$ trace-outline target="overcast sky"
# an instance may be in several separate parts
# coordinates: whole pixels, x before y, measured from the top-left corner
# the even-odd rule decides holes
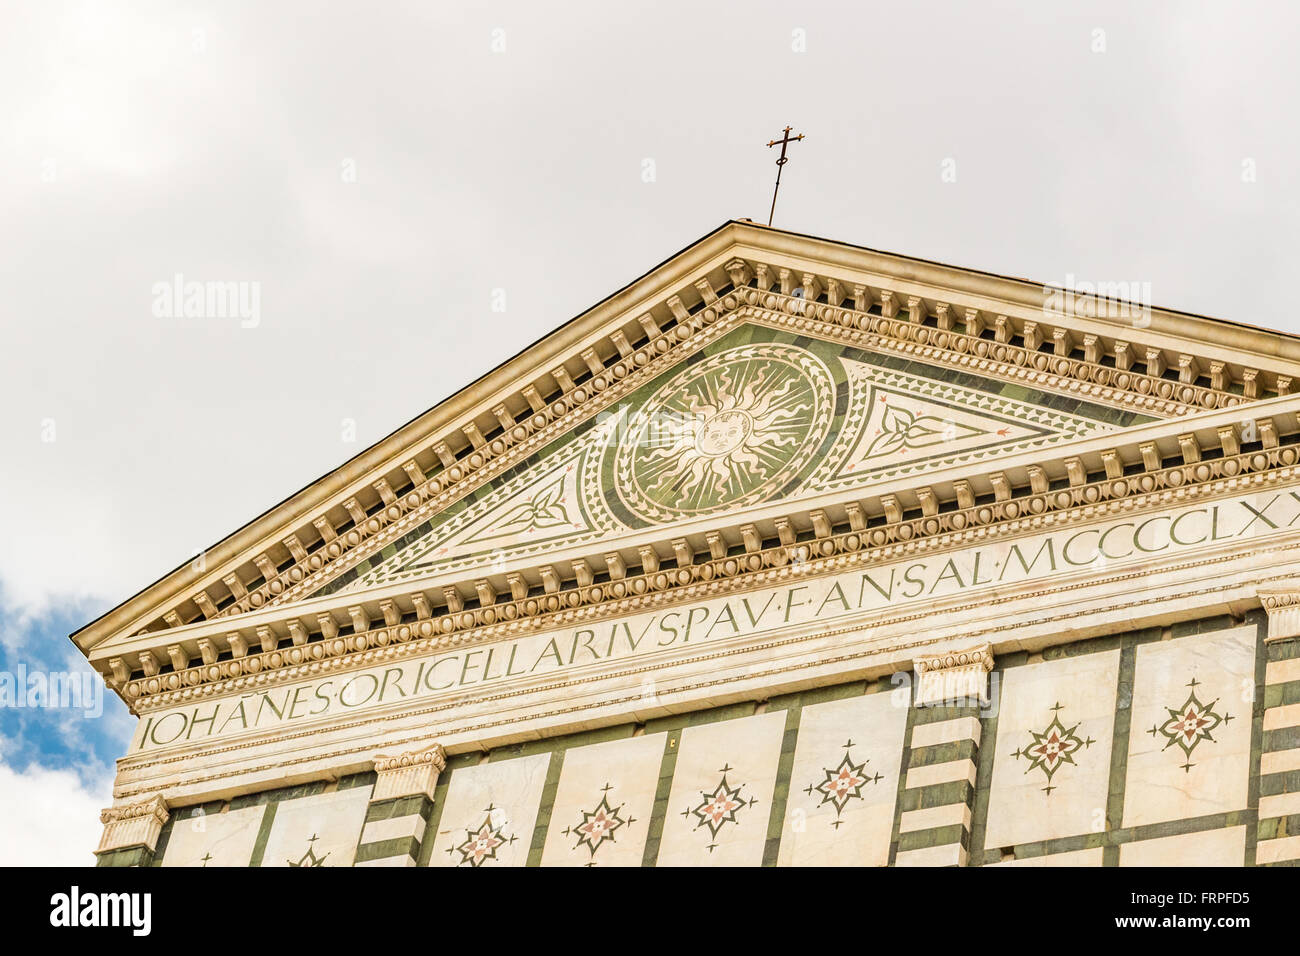
[[[1300,10],[1278,3],[653,3],[33,3],[0,2],[0,500],[7,504],[0,544],[0,669],[73,667],[67,634],[731,217],[766,220],[776,166],[764,144],[788,124],[807,135],[785,169],[777,226],[1043,282],[1148,282],[1154,304],[1300,332],[1284,278],[1300,255],[1297,104]],[[123,752],[132,721],[110,704],[99,721],[61,713],[0,712],[0,856],[82,862],[97,840],[113,758]],[[184,280],[255,283],[257,319],[159,317],[156,286]],[[40,829],[32,808],[69,824],[57,835]]]

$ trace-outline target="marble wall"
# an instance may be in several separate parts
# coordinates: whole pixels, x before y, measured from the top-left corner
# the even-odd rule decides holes
[[[1267,666],[1275,716],[1265,720],[1265,621],[1259,613],[1242,620],[1215,619],[995,657],[990,700],[920,707],[889,680],[832,687],[520,746],[509,752],[454,755],[422,810],[401,818],[419,829],[420,863],[435,866],[757,866],[939,864],[1038,866],[1254,865],[1258,841],[1266,839],[1268,863],[1292,851],[1275,822],[1290,811],[1292,766],[1290,701],[1300,671],[1285,654]],[[164,866],[351,866],[365,821],[390,817],[371,801],[374,773],[172,812],[153,861]]]

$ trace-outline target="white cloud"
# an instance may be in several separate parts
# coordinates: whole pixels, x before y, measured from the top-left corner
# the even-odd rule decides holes
[[[83,783],[75,773],[65,770],[51,770],[35,764],[19,771],[0,762],[0,866],[94,865],[93,849],[97,846],[102,830],[99,811],[111,803],[111,778],[104,778],[89,785]]]
[[[1034,279],[1149,280],[1155,302],[1276,327],[1295,323],[1280,289],[1300,248],[1293,221],[1297,126],[1276,121],[1298,92],[1285,48],[1300,13],[1280,9],[1267,23],[1227,8],[1183,16],[1157,6],[993,12],[949,3],[937,33],[930,4],[854,12],[755,2],[747,15],[669,0],[650,19],[638,8],[572,0],[561,13],[535,4],[395,5],[381,17],[325,10],[310,18],[269,4],[49,3],[20,6],[0,36],[0,114],[15,116],[15,144],[0,161],[7,299],[0,311],[0,442],[17,466],[0,469],[0,499],[9,502],[0,565],[13,604],[39,607],[54,595],[82,595],[112,606],[731,216],[766,217],[774,166],[764,142],[789,121],[809,135],[784,176],[778,226]],[[151,287],[179,272],[192,279],[260,282],[262,323],[157,320],[150,312]],[[758,82],[770,94],[741,107],[736,77]],[[956,184],[941,183],[938,163],[951,156],[960,171]],[[508,290],[509,314],[490,312],[491,291]],[[1259,162],[1259,182],[1241,183],[1243,157]],[[791,53],[790,28],[806,30],[807,54]],[[340,441],[340,419],[357,421],[357,442]],[[1107,28],[1107,53],[1090,52],[1095,27]],[[643,159],[656,161],[657,182],[641,181]],[[683,16],[700,44],[679,43]],[[489,44],[498,28],[509,38],[500,55]]]

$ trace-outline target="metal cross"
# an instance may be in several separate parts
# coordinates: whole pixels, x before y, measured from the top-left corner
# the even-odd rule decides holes
[[[787,126],[783,132],[783,137],[779,140],[770,141],[767,145],[769,148],[779,144],[781,148],[781,155],[776,161],[778,171],[768,226],[772,224],[781,174],[781,167],[789,161],[786,152],[789,144],[796,141],[800,141],[805,138],[803,133],[793,137],[789,136],[793,127]]]

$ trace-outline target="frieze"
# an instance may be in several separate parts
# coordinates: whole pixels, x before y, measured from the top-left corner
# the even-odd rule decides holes
[[[484,640],[604,613],[628,613],[649,602],[692,598],[703,587],[744,587],[746,582],[782,574],[792,566],[804,573],[848,565],[879,563],[917,552],[956,547],[984,538],[1016,534],[1054,523],[1088,520],[1113,511],[1152,508],[1171,499],[1228,493],[1247,485],[1265,486],[1293,479],[1296,449],[1283,447],[1114,479],[918,518],[702,563],[489,607],[307,643],[284,649],[276,649],[135,680],[121,680],[117,686],[139,712],[155,696],[162,703],[208,690],[215,684],[264,678],[273,671],[299,672],[300,667],[338,667],[340,660],[377,649],[392,652],[396,646],[459,643]]]
[[[867,569],[857,568],[703,600],[476,645],[460,645],[415,657],[309,675],[298,669],[299,680],[272,688],[252,684],[161,712],[154,706],[144,712],[131,752],[198,742],[399,705],[518,680],[552,679],[569,670],[710,646],[716,642],[750,642],[771,634],[836,626],[899,610],[905,606],[1076,572],[1094,571],[1165,555],[1289,534],[1300,520],[1300,492],[1284,488],[1159,510],[989,542],[957,551],[924,554]]]
[[[187,773],[181,778],[186,785],[205,785],[240,775],[277,771],[318,761],[340,763],[373,750],[369,743],[303,756],[280,756],[273,763],[244,764],[234,771],[227,769],[203,774]],[[122,758],[122,766],[135,772],[188,765],[198,758],[209,758],[238,753],[263,741],[259,736],[180,755],[164,750]],[[876,647],[746,671],[743,679],[764,681],[792,676],[802,670],[857,663],[880,653]],[[597,701],[531,708],[529,718],[552,721],[608,706],[635,708],[645,703],[645,692],[604,695]],[[1230,583],[1111,603],[1114,612],[1134,612],[1156,605],[1175,604],[1185,600],[1244,590],[1245,585]],[[1101,579],[950,608],[952,614],[1015,601],[1036,599],[1096,584],[1116,584],[1145,578],[1146,572],[1106,576]],[[517,713],[498,718],[441,724],[440,736],[447,738],[505,730],[519,721]],[[699,656],[692,660],[716,660],[758,649],[765,650],[835,635],[834,630],[792,636],[752,647],[734,648]],[[735,677],[662,683],[656,693],[668,697],[723,688],[739,679]],[[1095,609],[1086,607],[1020,621],[1018,627],[1060,625],[1096,615]],[[410,709],[409,716],[432,718],[456,710],[459,699]],[[124,799],[158,789],[154,783],[118,784],[114,788],[115,798]],[[476,698],[480,703],[495,703],[522,697],[536,689],[515,689]],[[1199,560],[1166,569],[1173,573],[1232,561],[1235,555],[1223,555],[1207,561]],[[277,739],[287,743],[318,738],[322,730],[312,728],[277,735]],[[946,637],[926,637],[899,642],[897,650],[908,651],[942,642]],[[589,676],[551,684],[549,690],[570,691],[597,679]],[[373,725],[373,717],[331,725],[331,731],[345,731]],[[882,625],[906,623],[930,618],[929,611],[883,620]],[[428,741],[424,733],[389,741],[390,746],[409,746]],[[1001,624],[966,633],[967,637],[990,636],[1005,629]],[[653,671],[652,665],[603,676],[624,677]],[[1267,586],[1293,577],[1292,571],[1260,580]],[[847,626],[840,633],[856,632],[857,626]]]

